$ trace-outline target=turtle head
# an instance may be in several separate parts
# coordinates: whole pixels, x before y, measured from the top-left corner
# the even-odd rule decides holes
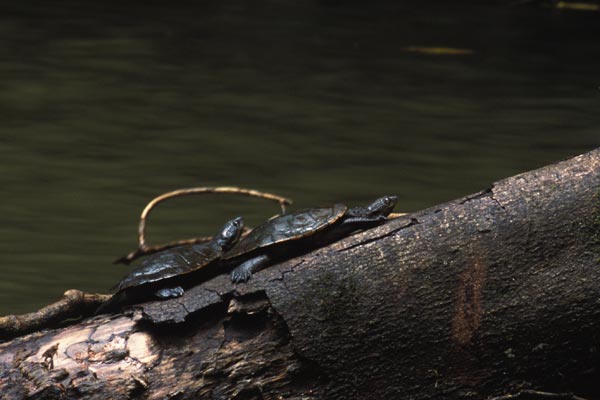
[[[223,251],[227,251],[233,247],[237,242],[241,236],[244,226],[244,222],[242,217],[237,217],[224,224],[222,228],[219,230],[218,234],[214,237],[213,241],[217,247]]]
[[[398,196],[384,196],[377,199],[370,204],[366,207],[367,213],[367,217],[376,217],[380,216],[387,217],[393,210],[398,200]]]

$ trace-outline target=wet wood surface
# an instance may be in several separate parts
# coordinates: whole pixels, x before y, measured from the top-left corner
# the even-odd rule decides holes
[[[600,309],[600,149],[569,160],[503,180],[477,194],[408,215],[257,273],[248,284],[232,285],[225,274],[188,290],[182,298],[139,304],[118,315],[92,317],[70,326],[40,331],[0,344],[0,393],[8,399],[42,398],[245,399],[352,399],[429,398],[450,399],[527,398],[532,393],[565,394],[596,399],[600,394],[598,332]]]

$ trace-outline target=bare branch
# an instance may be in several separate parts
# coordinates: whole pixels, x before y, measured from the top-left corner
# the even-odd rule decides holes
[[[211,239],[211,237],[202,237],[180,240],[159,245],[151,246],[147,244],[145,233],[146,225],[150,212],[160,203],[172,198],[196,194],[216,193],[225,194],[234,194],[261,198],[274,201],[278,203],[281,209],[282,214],[286,212],[286,206],[292,204],[292,200],[284,197],[269,193],[255,190],[235,187],[196,187],[176,190],[162,194],[150,201],[142,211],[138,228],[138,248],[132,252],[115,260],[113,263],[121,263],[128,264],[139,257],[176,246],[186,244],[200,243]]]
[[[11,315],[0,317],[0,339],[6,339],[22,335],[46,327],[58,324],[67,319],[73,319],[78,316],[87,316],[112,296],[105,294],[97,294],[85,293],[78,290],[72,289],[65,292],[62,299],[54,303],[48,305],[34,312],[20,315]]]

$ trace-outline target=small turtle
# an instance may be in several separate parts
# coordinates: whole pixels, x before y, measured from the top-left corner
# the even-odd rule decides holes
[[[253,273],[274,262],[308,250],[334,242],[357,230],[369,228],[384,222],[397,203],[397,196],[383,196],[365,207],[357,207],[349,208],[342,204],[336,204],[332,207],[308,209],[294,213],[282,215],[269,220],[254,229],[222,257],[230,265],[237,265],[231,274],[231,279],[234,283],[247,281]]]
[[[151,255],[143,259],[143,261],[115,286],[117,291],[113,297],[99,309],[96,313],[107,312],[117,306],[142,300],[152,294],[162,299],[181,296],[184,292],[182,284],[192,273],[200,273],[209,267],[218,264],[217,262],[226,251],[232,248],[239,239],[243,230],[243,220],[240,216],[227,222],[209,242],[180,246]]]

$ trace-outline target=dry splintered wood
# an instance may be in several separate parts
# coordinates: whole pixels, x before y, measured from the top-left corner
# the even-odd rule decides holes
[[[397,219],[261,271],[246,284],[232,285],[225,274],[191,288],[181,298],[138,304],[117,315],[101,315],[64,327],[43,330],[0,344],[0,392],[8,399],[44,398],[243,399],[540,399],[600,399],[598,333],[600,314],[600,149],[566,161],[499,181],[482,192]]]

